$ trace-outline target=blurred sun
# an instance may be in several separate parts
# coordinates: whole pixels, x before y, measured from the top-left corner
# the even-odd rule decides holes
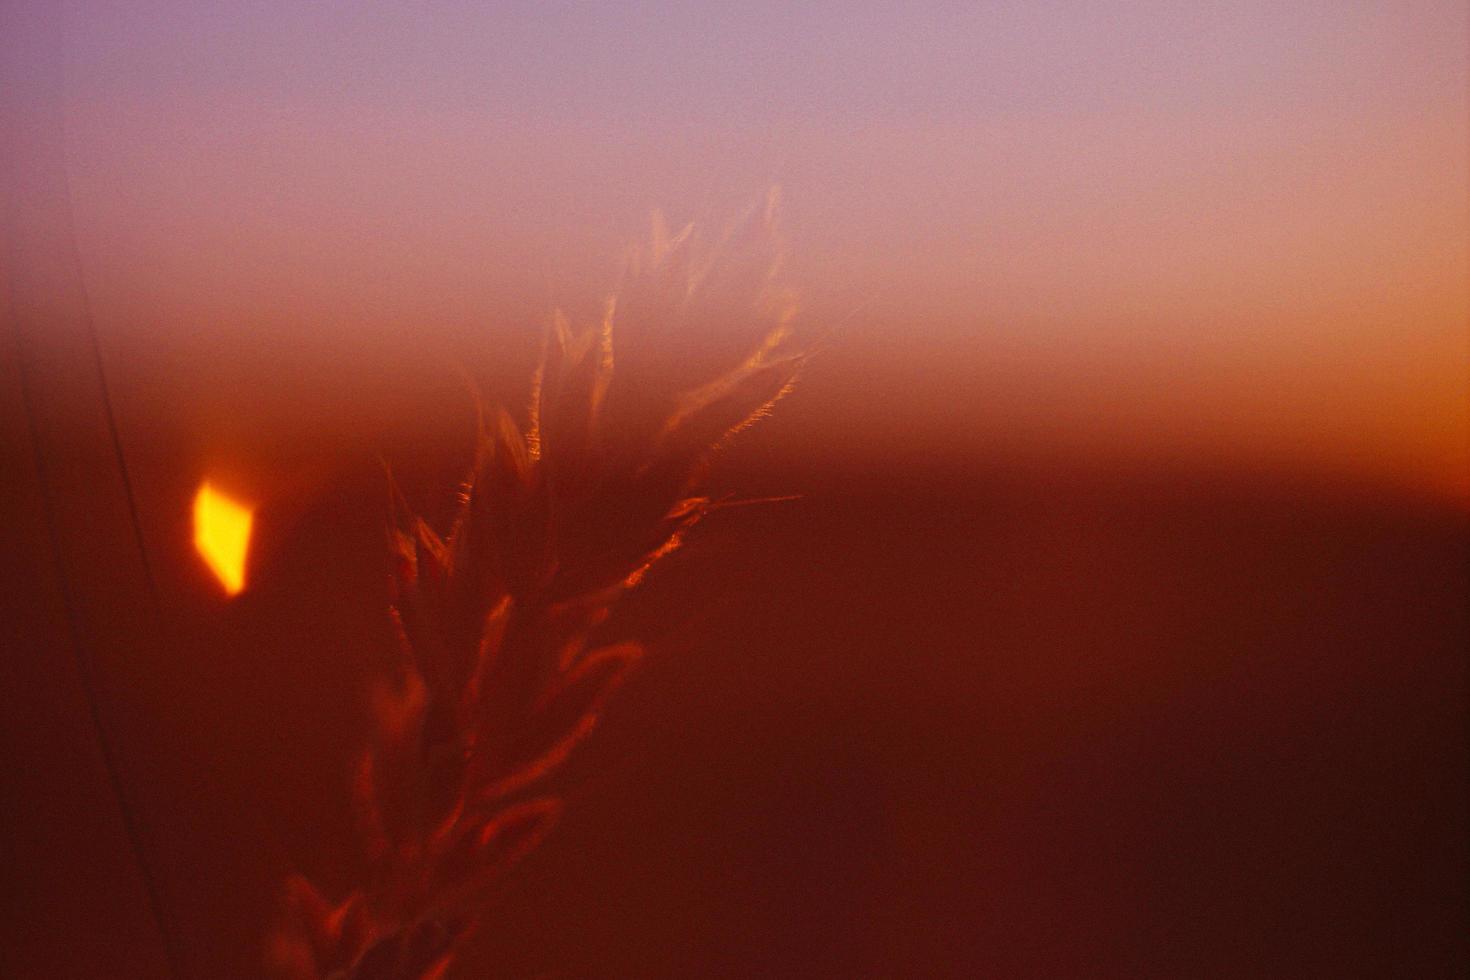
[[[227,594],[233,596],[244,590],[245,570],[253,519],[252,510],[216,490],[207,481],[200,486],[195,498],[193,510],[194,542],[196,549],[214,574]]]

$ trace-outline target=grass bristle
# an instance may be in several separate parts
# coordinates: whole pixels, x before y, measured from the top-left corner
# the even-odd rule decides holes
[[[340,904],[331,904],[301,876],[293,876],[281,924],[272,938],[273,959],[286,974],[305,980],[425,980],[442,974],[484,910],[487,888],[548,835],[563,809],[555,778],[644,653],[636,642],[592,647],[592,634],[619,601],[709,513],[731,503],[712,499],[702,486],[709,458],[733,435],[764,416],[790,390],[805,361],[790,341],[791,298],[773,287],[776,259],[773,197],[720,240],[727,253],[743,242],[759,244],[752,254],[698,254],[692,228],[671,235],[659,218],[649,247],[632,253],[623,284],[598,323],[579,329],[558,312],[550,324],[524,427],[503,409],[482,413],[472,470],[458,490],[455,516],[442,537],[392,490],[392,621],[402,655],[397,675],[374,693],[374,730],[351,781],[371,873]],[[745,313],[744,339],[722,336],[723,365],[682,365],[676,353],[701,340],[700,309]]]

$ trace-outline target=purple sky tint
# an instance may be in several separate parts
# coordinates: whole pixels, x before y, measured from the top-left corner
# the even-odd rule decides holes
[[[1080,377],[1098,389],[1093,398],[1031,402],[1063,429],[1117,408],[1117,440],[1151,432],[1199,446],[1260,443],[1263,428],[1291,430],[1279,451],[1362,457],[1442,483],[1462,479],[1467,246],[1466,11],[1463,2],[788,4],[146,2],[69,4],[65,24],[69,160],[84,258],[104,327],[149,331],[158,343],[200,331],[244,345],[266,321],[358,324],[468,323],[602,288],[623,245],[658,207],[679,219],[718,215],[775,181],[785,188],[794,272],[816,317],[860,315],[852,349],[880,369],[933,380],[936,406],[949,403],[967,371],[1012,366],[1017,412],[1042,382],[1073,392]]]

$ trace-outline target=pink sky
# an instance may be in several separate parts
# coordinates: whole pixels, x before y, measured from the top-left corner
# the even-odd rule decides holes
[[[976,456],[1007,440],[1131,455],[1223,459],[1247,465],[1311,464],[1467,495],[1467,10],[1461,2],[834,4],[152,3],[71,3],[65,24],[69,168],[85,275],[122,391],[168,383],[185,363],[202,365],[212,383],[177,388],[173,417],[245,416],[312,398],[315,364],[379,376],[384,364],[422,363],[423,376],[504,332],[525,331],[550,303],[585,303],[609,283],[621,251],[659,208],[676,220],[718,218],[774,182],[783,188],[792,278],[812,323],[839,324],[829,365],[813,376],[809,438],[854,455],[902,444],[940,456]],[[332,397],[362,397],[348,382],[331,382]]]

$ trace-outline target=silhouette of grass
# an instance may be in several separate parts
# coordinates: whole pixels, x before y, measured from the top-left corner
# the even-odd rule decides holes
[[[651,242],[631,255],[622,281],[597,325],[576,329],[559,311],[552,320],[524,424],[502,409],[481,413],[476,452],[446,533],[436,532],[393,491],[392,615],[400,656],[395,675],[373,691],[373,736],[356,763],[350,785],[372,874],[342,899],[330,902],[301,874],[288,879],[282,920],[270,939],[270,958],[287,976],[316,979],[428,980],[444,975],[459,946],[476,927],[492,884],[547,837],[564,807],[552,777],[595,727],[600,711],[644,654],[636,641],[594,646],[591,637],[619,600],[698,523],[721,505],[704,487],[708,461],[727,439],[763,416],[791,388],[807,356],[789,337],[793,304],[774,284],[778,263],[774,192],[710,249],[700,249],[689,226],[672,236],[656,218]]]

